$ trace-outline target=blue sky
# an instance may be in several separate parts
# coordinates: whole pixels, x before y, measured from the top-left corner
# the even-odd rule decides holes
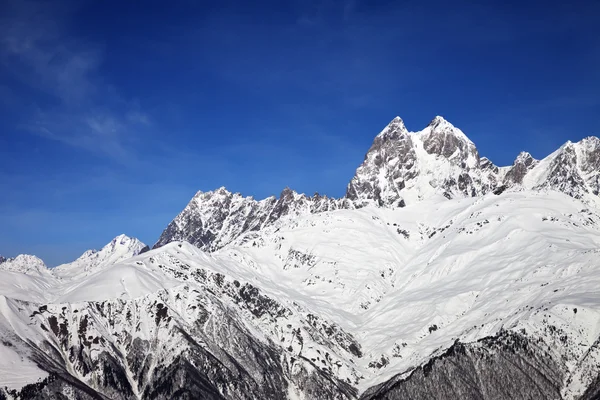
[[[120,232],[152,244],[196,191],[223,187],[259,198],[279,193],[286,185],[302,192],[341,196],[375,135],[396,115],[401,116],[410,130],[421,130],[437,114],[461,128],[497,165],[509,164],[522,149],[540,159],[566,141],[599,134],[600,96],[600,7],[598,2],[447,2],[328,0],[173,2],[48,1],[6,0],[0,8],[0,254],[11,257],[21,252],[39,255],[51,266],[72,260],[88,248],[99,248]]]

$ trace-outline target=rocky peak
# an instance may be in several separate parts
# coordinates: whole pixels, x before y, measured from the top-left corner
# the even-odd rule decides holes
[[[4,259],[3,257],[4,261],[0,262],[0,270],[12,272],[17,272],[24,273],[30,275],[35,275],[40,276],[48,273],[47,267],[43,261],[39,258],[33,255],[21,254],[13,258]]]
[[[404,135],[408,134],[408,130],[407,130],[403,121],[398,115],[375,137],[378,138],[382,138],[394,140],[399,138]]]
[[[0,264],[6,261],[6,258],[0,255]]]
[[[293,190],[288,187],[285,187],[280,194],[279,199],[279,200],[286,201],[293,201],[297,195],[297,193]]]
[[[479,163],[479,156],[476,148],[472,141],[459,129],[455,127],[441,116],[436,116],[430,123],[420,134],[422,136],[423,146],[427,153],[441,156],[464,168],[475,168]]]
[[[397,207],[438,194],[451,198],[457,196],[473,196],[483,194],[492,189],[496,183],[495,172],[487,171],[483,173],[480,168],[480,160],[476,147],[461,130],[455,127],[441,116],[436,116],[423,130],[412,133],[407,131],[400,119],[394,120],[376,137],[363,162],[347,187],[346,197],[354,201],[359,206],[367,205],[371,202],[379,206]],[[493,164],[489,163],[488,168],[493,168]]]
[[[587,159],[588,152],[582,148],[581,142],[575,143],[568,141],[555,152],[547,157],[549,166],[544,181],[537,183],[537,188],[549,188],[555,190],[560,191],[578,199],[583,199],[586,195],[594,190],[589,186],[593,186],[594,174],[586,174],[582,175],[583,171],[589,167],[584,165],[583,159]]]
[[[170,223],[154,246],[159,247],[171,241],[187,241],[207,251],[218,250],[247,232],[258,230],[275,223],[282,218],[343,208],[356,208],[372,205],[384,207],[399,207],[435,196],[443,196],[447,198],[479,196],[490,192],[499,193],[510,187],[525,187],[529,189],[548,188],[562,191],[579,199],[587,193],[599,194],[600,188],[600,139],[591,136],[575,144],[569,142],[556,152],[539,162],[528,153],[522,151],[511,166],[500,168],[484,157],[480,157],[476,146],[462,131],[440,116],[436,116],[423,130],[409,133],[401,117],[394,117],[374,139],[362,162],[348,185],[344,199],[334,199],[316,194],[311,198],[286,187],[278,197],[272,196],[260,201],[229,192],[223,187],[211,192],[198,192],[181,213]]]
[[[522,151],[517,157],[514,162],[513,165],[520,164],[522,164],[528,167],[532,165],[538,161],[532,157],[530,153],[523,151]]]
[[[480,160],[480,165],[479,165],[482,171],[486,171],[487,172],[496,174],[499,172],[499,168],[490,160],[486,157],[481,157]]]
[[[206,251],[215,251],[225,246],[247,232],[255,231],[274,223],[284,217],[302,215],[350,206],[349,202],[344,199],[338,200],[325,197],[314,197],[310,198],[303,194],[299,194],[286,186],[278,198],[271,196],[259,201],[251,197],[244,197],[238,193],[232,194],[223,187],[213,192],[198,192],[185,208],[166,228],[153,248],[159,247],[172,241],[186,241]]]
[[[405,204],[400,192],[404,187],[405,180],[415,177],[417,173],[416,166],[417,157],[412,137],[406,129],[402,120],[397,116],[376,137],[363,162],[358,168],[354,177],[348,185],[346,192],[346,198],[356,202],[357,206],[364,206],[372,202],[380,206],[388,205],[401,206]]]
[[[530,153],[526,152],[521,152],[517,157],[508,171],[504,177],[504,185],[511,187],[515,185],[519,185],[523,183],[523,180],[527,173],[537,165],[538,161],[533,158]]]

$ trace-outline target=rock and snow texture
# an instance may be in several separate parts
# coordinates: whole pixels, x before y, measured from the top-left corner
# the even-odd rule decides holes
[[[312,197],[297,193],[288,188],[283,190],[279,198],[271,197],[258,201],[250,197],[244,197],[238,193],[231,193],[223,187],[211,192],[198,192],[184,209],[166,228],[154,246],[156,248],[172,241],[184,240],[206,251],[213,251],[223,247],[246,232],[259,230],[266,226],[270,225],[285,217],[290,218],[302,215],[344,208],[352,207],[351,203],[344,199],[337,200],[316,194]]]
[[[185,208],[166,228],[154,246],[156,248],[172,241],[185,240],[207,251],[214,251],[224,247],[248,231],[256,231],[275,223],[280,219],[338,209],[353,209],[371,205],[383,207],[399,207],[435,197],[455,198],[480,196],[494,191],[530,189],[535,190],[556,190],[600,207],[600,138],[589,137],[577,143],[569,142],[543,160],[536,160],[527,152],[520,153],[511,166],[499,167],[485,157],[480,157],[476,146],[463,132],[438,115],[421,131],[409,132],[400,117],[394,118],[375,138],[363,161],[348,185],[344,199],[334,199],[317,195],[310,197],[285,188],[279,198],[273,197],[258,201],[221,188],[215,191],[197,193]]]
[[[112,398],[172,398],[178,395],[205,398],[357,398],[363,393],[366,398],[402,398],[408,392],[426,398],[431,388],[442,384],[447,392],[478,393],[486,398],[493,376],[517,382],[511,387],[520,393],[559,393],[561,398],[575,399],[597,381],[600,358],[600,214],[580,201],[559,192],[522,191],[460,199],[432,199],[398,208],[365,207],[355,210],[343,209],[302,216],[246,233],[222,250],[208,254],[187,243],[177,241],[107,266],[91,275],[48,280],[47,299],[27,300],[27,290],[17,297],[0,296],[0,330],[6,346],[19,355],[37,391],[50,393],[87,390]],[[449,379],[450,367],[469,372],[467,381]],[[0,383],[18,394],[21,383],[6,379]],[[483,377],[477,387],[467,383],[476,376]],[[7,280],[16,273],[3,271],[0,279]],[[528,369],[512,370],[512,364],[527,365]]]
[[[171,223],[151,251],[137,240],[121,235],[99,251],[88,251],[75,261],[48,271],[39,259],[22,256],[0,263],[0,399],[169,399],[173,398],[252,399],[452,398],[479,399],[539,398],[594,399],[600,392],[600,214],[598,203],[599,142],[595,137],[567,144],[541,161],[521,152],[512,166],[498,167],[482,156],[465,134],[438,116],[424,130],[410,134],[398,117],[379,134],[350,184],[346,198],[308,197],[286,189],[279,196],[259,201],[222,189],[197,195]]]
[[[346,197],[361,203],[373,201],[378,205],[391,207],[402,206],[437,195],[443,195],[448,198],[483,195],[496,185],[497,175],[481,168],[479,155],[475,146],[462,131],[438,115],[424,130],[417,132],[409,132],[400,118],[396,117],[375,139],[362,164],[357,170],[347,189]]]

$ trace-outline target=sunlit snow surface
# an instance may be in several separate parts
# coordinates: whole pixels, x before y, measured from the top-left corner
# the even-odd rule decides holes
[[[76,268],[68,265],[47,273],[26,274],[0,270],[0,332],[35,341],[48,336],[30,317],[31,310],[14,299],[61,306],[92,301],[151,298],[164,289],[172,299],[194,290],[206,291],[205,285],[187,278],[200,269],[222,274],[225,280],[251,284],[293,312],[282,320],[248,319],[247,324],[259,338],[269,338],[307,357],[317,357],[325,347],[306,336],[302,349],[291,345],[287,324],[302,325],[309,313],[336,325],[352,335],[362,347],[362,358],[340,348],[328,349],[341,366],[333,371],[342,380],[348,379],[362,390],[419,365],[450,346],[456,340],[473,341],[503,329],[524,330],[528,336],[542,337],[573,371],[564,393],[568,398],[577,395],[597,370],[599,352],[591,346],[600,337],[600,218],[595,210],[562,193],[521,191],[471,198],[450,200],[435,198],[397,209],[367,207],[359,210],[338,210],[282,221],[257,232],[250,232],[216,253],[207,254],[187,243],[175,242],[128,259],[121,249],[117,261],[89,265],[78,259]],[[0,387],[16,388],[45,376],[16,349],[0,345]],[[171,311],[183,319],[191,318],[184,307]],[[152,331],[142,330],[138,335],[150,335]],[[16,377],[14,370],[24,371]]]

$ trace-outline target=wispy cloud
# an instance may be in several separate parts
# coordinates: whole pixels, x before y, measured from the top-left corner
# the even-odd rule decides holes
[[[8,2],[7,12],[0,20],[0,62],[21,84],[46,95],[48,101],[38,102],[20,126],[28,132],[75,147],[116,158],[122,158],[128,155],[128,145],[137,128],[150,125],[150,117],[141,110],[138,102],[125,99],[102,77],[101,70],[103,59],[102,46],[69,35],[64,26],[70,17],[70,11],[55,4],[35,1],[12,1]]]

